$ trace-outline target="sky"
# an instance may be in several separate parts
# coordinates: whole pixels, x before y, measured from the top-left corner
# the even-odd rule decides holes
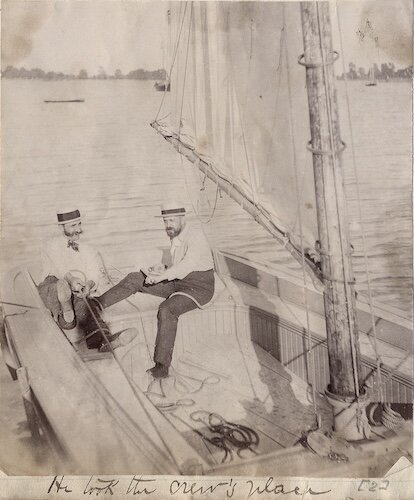
[[[334,47],[341,49],[342,55],[346,62],[353,61],[358,66],[368,67],[372,63],[393,62],[397,68],[412,65],[412,5],[411,0],[376,0],[366,1],[362,0],[356,1],[349,0],[335,3],[331,11]],[[372,27],[371,37],[366,25],[367,19]],[[365,35],[362,40],[358,31],[362,31]],[[374,43],[374,38],[378,39]]]
[[[167,23],[168,2],[120,1],[92,0],[81,1],[75,0],[32,0],[28,1],[12,0],[3,0],[2,25],[3,32],[2,43],[2,66],[12,65],[29,69],[34,67],[67,73],[77,73],[83,68],[96,75],[100,67],[107,73],[112,73],[119,68],[124,74],[138,68],[157,69],[163,66],[162,45]]]
[[[132,0],[2,0],[2,68],[12,65],[29,69],[36,67],[46,70],[77,74],[82,67],[92,74],[97,74],[100,69],[111,75],[119,68],[124,74],[139,67],[149,70],[157,69],[163,66],[165,48],[167,44],[167,16],[168,2]],[[343,41],[342,50],[345,63],[352,61],[361,66],[367,67],[374,62],[393,62],[398,68],[412,65],[411,10],[410,0],[348,0],[337,3]],[[362,43],[356,32],[365,28],[367,18],[371,22],[374,36],[378,37],[377,46],[367,34]],[[333,3],[332,16],[334,47],[341,47],[335,7]]]

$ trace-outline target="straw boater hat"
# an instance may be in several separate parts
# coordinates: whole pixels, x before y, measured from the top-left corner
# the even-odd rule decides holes
[[[79,210],[78,209],[72,208],[66,209],[65,207],[65,209],[57,211],[57,220],[59,225],[66,224],[70,222],[75,222],[81,219],[81,215]]]
[[[164,203],[161,207],[161,214],[154,217],[159,217],[163,218],[173,216],[185,216],[187,212],[182,203],[174,201],[170,202],[168,202]]]

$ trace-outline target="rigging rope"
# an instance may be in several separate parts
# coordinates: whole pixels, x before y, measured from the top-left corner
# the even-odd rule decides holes
[[[216,185],[216,189],[214,205],[209,216],[207,220],[202,220],[200,216],[199,215],[199,210],[197,210],[197,214],[199,219],[202,224],[209,224],[213,219],[215,215],[218,203],[219,193],[220,195],[220,189],[218,183]],[[208,199],[208,201],[210,208],[212,207]],[[197,207],[198,205],[198,200],[197,202]]]
[[[151,354],[149,348],[149,343],[146,336],[145,328],[141,312],[137,305],[130,300],[129,299],[125,299],[127,303],[133,307],[139,314],[142,331],[143,333],[149,359],[152,359]],[[102,263],[103,269],[105,274],[107,278],[113,287],[115,285],[114,281],[108,270],[105,262],[101,253],[102,252],[98,252],[98,255]],[[118,269],[114,266],[112,264],[112,267],[122,275],[123,273]]]
[[[178,471],[182,472],[174,454],[167,443],[164,438],[158,430],[148,411],[142,403],[139,395],[136,389],[135,384],[131,379],[124,368],[112,346],[110,341],[101,326],[97,318],[95,313],[88,302],[87,298],[82,293],[80,296],[86,305],[100,332],[115,360],[118,366],[123,374],[135,397],[148,419],[153,425],[153,427],[158,436],[168,452],[169,456],[172,460]],[[152,444],[158,453],[162,454],[161,450],[157,449],[157,447],[152,441]],[[139,430],[149,439],[146,433],[135,424]]]
[[[199,379],[191,376],[182,374],[173,367],[173,372],[177,374],[169,377],[174,379],[174,388],[179,392],[185,394],[194,394],[199,392],[203,389],[205,385],[214,385],[219,383],[222,377],[215,374],[209,375],[203,379]],[[155,403],[151,401],[160,411],[172,411],[178,406],[190,406],[195,403],[194,400],[186,399],[180,399],[172,403],[167,403],[163,402],[159,403]],[[147,339],[145,328],[141,312],[137,305],[128,299],[125,299],[132,307],[138,311],[145,342],[149,359],[153,359],[149,350],[149,343]],[[152,391],[152,387],[157,381],[153,380],[148,387],[145,395],[150,397],[154,396],[164,398],[166,397],[162,386],[162,380],[160,380],[160,386],[162,393],[162,395]],[[197,382],[199,385],[196,389],[190,390],[187,388],[183,391],[178,388],[180,384],[186,387],[185,379]],[[100,258],[103,266],[104,271],[109,281],[114,285],[113,279],[110,275],[105,262],[101,253],[97,252]],[[85,337],[85,339],[101,330],[97,329]],[[121,274],[125,274],[114,266],[111,266]],[[112,354],[115,351],[111,348]],[[111,341],[111,336],[107,340]]]
[[[302,204],[301,195],[299,191],[299,184],[295,135],[293,126],[292,99],[290,71],[289,58],[289,53],[287,43],[283,44],[285,48],[284,52],[286,60],[288,92],[289,108],[290,113],[289,118],[289,129],[291,138],[295,183],[295,187],[299,198],[298,207],[299,226],[300,236],[300,246],[302,258],[302,275],[304,291],[304,297],[306,316],[306,324],[307,340],[306,357],[308,366],[310,367],[313,408],[317,423],[319,429],[321,425],[321,417],[318,411],[316,400],[316,383],[315,368],[312,344],[312,339],[310,327],[309,311],[308,296],[307,281],[305,269],[305,262],[302,217]],[[282,4],[283,22],[284,30],[286,29],[285,6],[286,5]]]
[[[178,141],[181,141],[181,130],[183,125],[182,120],[186,79],[187,73],[190,41],[190,37],[192,26],[194,22],[193,15],[193,4],[191,4],[191,8],[188,32],[187,44],[186,51],[185,68],[183,80],[183,87],[181,105],[179,121]],[[207,221],[203,221],[200,216],[199,212],[194,205],[191,196],[182,156],[180,153],[180,162],[183,173],[186,186],[187,195],[191,202],[194,211],[197,216],[198,220],[203,224],[208,224],[213,218],[215,214],[217,206],[220,189],[217,180],[216,188],[216,192],[214,206],[212,211]],[[209,241],[209,237],[205,234],[205,235]],[[204,181],[203,183],[203,189],[204,187]]]
[[[39,306],[35,306],[18,303],[11,302],[0,300],[0,304],[10,305],[19,307],[23,307],[29,309],[44,309],[44,307]]]
[[[273,113],[271,130],[273,131],[275,129],[279,105],[279,99],[281,86],[282,68],[282,58],[286,41],[286,28],[285,24],[283,24],[280,35],[279,46],[279,52],[278,63],[275,71],[278,76],[277,80],[276,89],[276,94]],[[275,134],[271,134],[271,140],[269,144],[267,152],[266,157],[265,167],[262,176],[262,182],[264,183],[267,176],[267,173],[270,166],[270,158]],[[285,17],[284,11],[282,14],[283,18]]]
[[[297,260],[300,255],[300,251],[290,238],[288,233],[284,230],[275,225],[268,212],[261,206],[257,204],[255,191],[253,189],[253,197],[249,196],[241,186],[235,186],[236,202],[242,206],[246,211],[245,202],[245,198],[248,202],[249,207],[247,210],[253,218],[262,225],[285,246],[289,246],[291,252]],[[224,177],[216,173],[213,168],[204,161],[200,160],[200,156],[194,152],[194,147],[185,144],[181,138],[183,100],[181,106],[180,124],[178,134],[172,134],[177,144],[175,147],[180,154],[180,144],[189,149],[196,158],[206,164],[205,172],[209,168],[214,175],[214,181],[218,184],[221,179],[233,186],[234,178],[229,181]],[[316,276],[316,280],[320,280],[319,271],[312,260],[306,256],[305,261],[308,268],[310,267],[312,271],[312,276]],[[215,208],[206,222],[202,220],[192,201],[193,208],[201,223],[210,223],[215,214]],[[250,186],[253,185],[249,159],[247,154],[248,169],[250,180]],[[215,199],[217,200],[220,193],[220,186],[217,186]],[[184,171],[186,186],[188,192],[188,181]],[[240,106],[236,93],[233,93],[236,99],[237,105]],[[181,165],[183,166],[183,161],[180,156]],[[181,27],[183,25],[184,19],[182,19]],[[281,233],[277,237],[275,233]],[[245,136],[243,135],[244,144],[245,142]],[[160,133],[167,138],[161,131]],[[240,110],[239,115],[241,116]]]
[[[183,159],[181,154],[180,156],[181,166],[184,172],[184,176],[186,184],[187,194],[190,200],[194,210],[200,220],[199,214],[195,209],[194,205],[192,202],[184,169]],[[185,81],[186,81],[185,77],[187,68],[188,58],[189,45],[187,45],[187,53],[185,71],[183,86],[183,100],[184,98],[184,93]],[[182,123],[182,113],[180,116],[180,126],[179,130],[178,139],[180,140],[181,127]],[[190,20],[188,40],[189,40],[192,20],[193,20],[191,15]],[[215,266],[215,271],[219,276],[221,278],[220,274],[218,270],[218,266]],[[250,381],[254,394],[255,393],[253,385]],[[205,235],[208,241],[209,241],[208,235],[206,233]],[[182,101],[181,114],[183,109],[183,103]],[[237,329],[236,332],[236,337],[239,342],[237,334]],[[236,314],[236,310],[234,308],[234,314]],[[250,375],[248,372],[249,380],[250,380]],[[240,351],[241,349],[240,343],[239,347]],[[193,9],[193,3],[191,7]],[[218,188],[218,182],[217,184],[217,190]]]
[[[229,30],[228,28],[226,44],[229,57],[231,64],[232,73],[231,74],[231,79],[228,79],[228,89],[234,89],[230,94],[231,100],[231,111],[233,111],[233,98],[235,98],[238,107],[240,120],[240,125],[242,130],[243,142],[248,170],[250,186],[253,196],[253,204],[256,205],[255,196],[255,190],[253,190],[252,176],[250,170],[250,165],[243,124],[245,120],[245,116],[251,81],[251,65],[253,53],[253,33],[254,21],[252,17],[250,20],[250,43],[247,74],[246,78],[247,84],[245,92],[244,102],[240,106],[239,98],[235,88],[234,67],[232,55],[229,40]],[[234,173],[232,170],[232,182],[233,184]],[[232,150],[234,147],[234,140],[231,144]],[[227,19],[229,16],[229,10],[227,10]],[[231,113],[231,117],[233,117],[233,113]],[[231,133],[231,137],[235,136]]]
[[[169,73],[169,77],[171,78],[172,71],[174,66],[177,54],[179,44],[180,40],[186,12],[188,4],[188,2],[186,2],[184,7],[184,11],[178,36],[177,37],[176,43],[172,60]],[[163,105],[167,92],[167,86],[166,84],[165,88],[161,102],[158,110],[156,114],[155,121],[157,121],[158,117]],[[182,4],[180,5],[180,9],[179,18],[181,14]]]
[[[381,380],[381,359],[378,348],[375,316],[373,308],[373,301],[368,257],[365,227],[362,215],[362,206],[360,193],[358,171],[356,161],[354,138],[351,116],[348,83],[345,66],[345,61],[343,56],[342,60],[342,64],[345,86],[345,93],[347,109],[347,114],[349,126],[353,169],[355,178],[357,200],[358,214],[361,230],[366,278],[367,280],[367,287],[371,320],[374,337],[374,346],[376,357],[377,374],[380,398],[381,402],[383,402],[384,398]],[[342,54],[344,54],[344,49],[343,38],[337,1],[335,5],[336,10],[340,44]]]
[[[235,449],[238,457],[241,458],[241,451],[248,450],[257,455],[256,449],[260,440],[258,433],[251,428],[243,425],[234,423],[227,421],[219,414],[203,410],[199,410],[190,414],[190,418],[195,422],[203,423],[206,428],[212,433],[219,435],[209,437],[199,431],[198,429],[192,428],[203,440],[223,450],[225,453],[221,463],[226,463],[227,459],[231,462],[233,459],[233,449]]]
[[[251,167],[251,162],[249,158],[248,148],[247,143],[244,124],[244,115],[245,109],[241,109],[241,106],[238,94],[235,87],[234,64],[231,50],[227,42],[227,48],[228,54],[230,61],[230,66],[231,72],[230,74],[233,91],[237,106],[239,117],[239,122],[242,134],[243,145],[248,173],[253,205],[257,208],[256,190],[254,187],[256,183],[253,180],[254,176],[252,176]],[[246,103],[243,105],[246,106]],[[247,103],[247,96],[246,101]]]

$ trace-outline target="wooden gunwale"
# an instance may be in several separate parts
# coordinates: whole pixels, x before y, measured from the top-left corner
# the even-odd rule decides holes
[[[67,383],[68,388],[73,389],[73,383],[76,382],[82,387],[86,387],[96,392],[97,394],[96,398],[104,408],[110,427],[117,426],[127,426],[129,430],[123,439],[132,439],[127,437],[130,431],[134,436],[134,422],[130,421],[129,416],[119,408],[119,402],[114,401],[113,397],[103,386],[102,381],[97,380],[96,377],[86,363],[82,362],[67,340],[64,337],[51,318],[49,314],[45,315],[45,309],[35,289],[32,289],[32,304],[38,304],[43,309],[40,311],[31,311],[21,315],[6,317],[6,322],[10,330],[15,328],[23,330],[36,325],[43,331],[53,331],[54,337],[53,345],[59,349],[63,355],[59,359],[75,367],[76,374],[72,373],[74,378],[69,381],[67,377],[65,382],[61,382],[62,384]],[[279,326],[288,330],[290,334],[303,337],[304,333],[303,327],[294,324],[290,321],[280,316],[276,316],[273,312],[265,310],[248,303],[232,302],[227,301],[221,302],[219,301],[213,305],[215,310],[225,312],[229,311],[242,319],[244,314],[251,318],[253,313],[269,320],[276,321]],[[72,460],[78,450],[76,445],[71,447],[68,441],[68,436],[63,436],[60,430],[62,422],[58,422],[54,417],[50,418],[49,409],[43,394],[40,394],[39,403],[42,410],[44,409],[47,415],[53,430],[57,435],[58,439],[63,442],[63,449]],[[22,364],[29,367],[29,376],[31,371],[30,364],[26,362],[27,357],[24,349],[21,344],[28,339],[16,339],[13,335],[9,335],[18,358]],[[172,433],[169,423],[161,413],[156,410],[154,414],[159,425],[165,429],[169,439],[177,432],[174,428]],[[275,452],[268,455],[262,455],[257,459],[257,463],[263,461],[276,459],[279,456],[283,456],[282,452]],[[145,321],[149,319],[153,320],[157,308],[140,313],[141,318]],[[326,339],[318,333],[312,332],[312,341],[318,343],[322,342],[325,347]],[[393,380],[407,382],[407,376],[403,373],[397,371],[393,376]],[[35,397],[39,396],[39,384],[44,385],[44,380],[40,381],[35,378],[33,388]],[[137,311],[135,310],[119,319],[122,321],[129,321],[137,316]],[[204,465],[203,472],[210,474],[219,473],[219,469]],[[163,473],[171,466],[171,462],[166,458],[164,458],[165,462],[159,466]],[[5,309],[6,314],[12,314],[17,311],[21,312],[21,308],[7,306]],[[375,363],[364,355],[363,360],[364,364],[375,368]],[[119,436],[115,441],[111,440],[107,443],[108,447],[119,446]],[[18,276],[26,275],[21,270],[12,275],[14,285]],[[114,384],[125,383],[127,381],[122,381],[118,372],[114,379]],[[115,361],[110,359],[102,361],[109,362],[110,370],[114,370]],[[50,348],[51,344],[48,344],[49,358],[53,358],[54,348]],[[82,420],[82,409],[76,412],[76,418]],[[136,407],[129,407],[129,415],[136,411]],[[143,396],[143,401],[146,401],[146,405],[153,408],[151,403]],[[9,278],[5,283],[5,288],[7,291],[8,282],[11,286],[10,273]],[[114,418],[111,414],[111,412],[120,413],[124,415],[118,415]],[[284,449],[288,454],[297,452],[289,449]],[[203,311],[196,311],[197,316],[203,315]],[[122,472],[128,472],[128,465],[127,468],[122,468]],[[53,370],[51,366],[47,373],[52,373]],[[241,471],[245,461],[239,465]],[[232,280],[233,284],[237,286],[237,281]],[[130,397],[134,400],[134,396],[131,391]],[[72,418],[74,413],[69,408]],[[17,301],[17,297],[9,297]],[[231,278],[225,278],[226,283]],[[111,472],[114,470],[111,463]],[[29,279],[28,272],[25,277]],[[59,372],[59,367],[54,366]],[[260,291],[256,289],[260,296]],[[102,474],[102,469],[98,471]],[[384,371],[385,376],[388,372]],[[191,449],[193,453],[194,458],[194,450]],[[85,418],[89,418],[86,414]],[[251,338],[251,332],[249,334]]]
[[[138,465],[146,464],[149,473],[177,473],[180,469],[166,448],[163,439],[158,432],[167,436],[170,443],[174,443],[182,450],[188,447],[188,456],[196,458],[193,451],[160,412],[153,407],[142,393],[140,400],[144,407],[139,404],[126,381],[123,385],[123,392],[131,402],[131,407],[122,408],[100,381],[93,374],[87,364],[83,362],[43,306],[23,313],[21,307],[4,305],[4,311],[10,336],[13,340],[13,349],[21,365],[28,369],[31,389],[50,426],[57,438],[60,446],[72,467],[71,472],[95,473],[136,472]],[[18,294],[15,290],[16,281],[20,276],[30,291],[30,305],[39,304],[40,299],[34,286],[30,288],[30,277],[27,271],[18,270],[7,275],[3,287],[10,302],[19,302]],[[145,432],[136,425],[146,423]],[[154,431],[153,422],[158,423],[159,431]],[[87,464],[90,469],[85,470],[81,463]],[[107,456],[112,456],[109,464]],[[117,368],[114,362],[113,372]]]

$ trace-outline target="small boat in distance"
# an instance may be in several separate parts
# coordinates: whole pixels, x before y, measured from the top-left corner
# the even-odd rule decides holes
[[[166,91],[170,91],[170,82],[168,81],[164,81],[160,82],[159,81],[155,82],[154,86],[157,91],[161,91],[165,92]]]
[[[371,67],[368,74],[369,80],[365,85],[368,86],[376,86],[377,84],[376,78],[375,76],[375,72],[373,67]]]
[[[44,103],[81,103],[85,102],[85,99],[74,99],[70,100],[44,100]]]

